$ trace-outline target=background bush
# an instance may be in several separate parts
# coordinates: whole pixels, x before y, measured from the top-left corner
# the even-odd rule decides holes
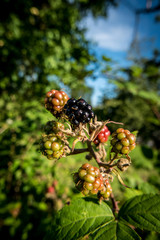
[[[0,93],[1,97],[0,102],[1,111],[0,124],[0,152],[1,156],[0,165],[0,234],[7,239],[42,239],[48,230],[55,211],[61,208],[65,202],[74,196],[82,196],[75,189],[72,180],[72,173],[77,170],[84,161],[85,155],[81,154],[73,157],[62,158],[56,165],[41,155],[39,151],[39,142],[43,124],[54,118],[44,108],[44,94],[51,89],[60,89],[65,87],[70,96],[77,97],[82,96],[89,102],[93,90],[85,85],[85,78],[93,75],[95,69],[88,70],[89,64],[97,62],[96,56],[90,53],[90,44],[85,37],[85,31],[80,25],[81,20],[90,12],[94,16],[105,16],[109,7],[117,4],[117,0],[85,1],[76,0],[72,1],[50,0],[32,1],[18,0],[14,1],[8,0],[2,0],[0,11]],[[160,137],[159,131],[160,121],[160,106],[159,91],[160,83],[159,68],[160,62],[155,55],[152,59],[139,60],[140,64],[135,64],[127,69],[119,69],[127,74],[125,78],[114,82],[117,87],[117,94],[115,98],[111,99],[104,98],[102,104],[95,109],[99,119],[109,119],[124,122],[127,128],[139,131],[139,145],[133,153],[133,166],[125,176],[124,182],[135,189],[129,191],[115,181],[113,187],[117,200],[123,201],[135,195],[143,193],[159,193],[160,181],[158,177],[160,170],[159,165],[160,155],[159,151]],[[115,130],[110,125],[110,130]],[[81,142],[78,147],[82,147]],[[150,240],[150,235],[146,234]]]

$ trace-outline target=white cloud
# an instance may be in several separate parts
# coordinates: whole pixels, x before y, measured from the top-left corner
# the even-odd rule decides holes
[[[103,18],[94,19],[90,16],[89,16],[85,19],[85,23],[84,23],[87,28],[88,29],[86,34],[87,38],[92,40],[93,41],[97,42],[98,46],[112,51],[125,51],[128,49],[132,39],[133,25],[133,16],[128,16],[128,12],[127,11],[125,12],[119,11],[115,10],[111,10],[108,18],[107,19]]]

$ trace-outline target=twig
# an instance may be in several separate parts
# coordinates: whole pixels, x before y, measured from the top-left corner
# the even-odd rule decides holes
[[[87,141],[88,149],[90,153],[94,158],[99,166],[106,168],[109,168],[110,166],[110,164],[103,162],[99,159],[98,154],[95,153],[93,149],[90,141]]]
[[[83,148],[85,149],[74,149],[74,151],[67,155],[73,155],[82,153],[87,152],[90,150],[87,148]]]
[[[112,192],[110,196],[112,203],[113,207],[113,211],[114,215],[116,215],[114,214],[119,212],[118,202],[115,200],[114,195]]]

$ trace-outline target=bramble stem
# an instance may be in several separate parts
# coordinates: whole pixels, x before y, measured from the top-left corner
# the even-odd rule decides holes
[[[112,203],[113,207],[113,211],[114,215],[116,215],[114,214],[119,212],[118,202],[115,200],[114,195],[112,192],[110,196]]]
[[[74,149],[74,151],[67,155],[73,155],[82,153],[87,152],[89,152],[89,149],[87,148],[83,148],[85,149]]]
[[[98,155],[93,149],[92,144],[91,146],[91,141],[88,140],[87,142],[88,148],[78,149],[74,149],[72,152],[72,150],[68,145],[68,147],[71,151],[68,155],[68,156],[70,155],[81,154],[79,153],[89,152],[96,161],[99,166],[102,167],[106,168],[108,169],[113,167],[117,165],[116,163],[114,164],[110,164],[116,159],[117,155],[115,155],[115,156],[109,163],[103,162],[99,159]]]
[[[93,149],[90,141],[87,141],[88,148],[90,153],[94,158],[99,166],[106,168],[106,167],[109,168],[110,166],[110,164],[103,162],[102,162],[94,151]]]

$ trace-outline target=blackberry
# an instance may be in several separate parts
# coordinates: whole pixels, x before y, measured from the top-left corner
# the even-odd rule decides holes
[[[128,130],[122,128],[118,128],[112,135],[111,146],[112,144],[112,151],[116,153],[124,154],[128,154],[130,151],[134,149],[136,145],[135,140],[136,142],[136,138],[134,134],[133,134]]]
[[[51,134],[53,133],[60,136],[61,134],[62,136],[61,131],[60,129],[64,129],[64,125],[62,123],[55,121],[48,121],[44,127],[44,132],[47,134]]]
[[[104,193],[105,195],[102,197],[106,198],[106,189],[108,190],[109,188],[107,189],[105,181],[100,173],[100,170],[96,167],[94,167],[88,163],[84,163],[79,169],[78,172],[75,173],[73,177],[73,179],[76,185],[76,188],[80,191],[85,195],[101,194],[100,196],[102,196],[102,189],[103,190],[105,189]]]
[[[63,109],[69,98],[67,94],[65,92],[56,90],[52,90],[46,93],[45,104],[45,108],[49,111],[56,117],[60,117]]]
[[[49,160],[58,159],[63,155],[63,152],[64,144],[61,140],[59,136],[57,136],[54,134],[50,134],[48,135],[44,135],[42,138],[40,145],[40,149],[43,155],[45,155]]]
[[[85,100],[81,98],[77,100],[74,98],[72,98],[68,100],[66,105],[65,105],[63,110],[65,114],[68,118],[71,123],[76,126],[79,126],[80,123],[85,123],[83,124],[90,122],[90,120],[94,118],[94,112],[92,110],[92,106],[88,104]]]
[[[108,126],[104,126],[100,133],[98,134],[94,141],[94,142],[97,146],[99,143],[104,143],[108,141],[108,138],[110,134],[110,132],[107,127]]]

